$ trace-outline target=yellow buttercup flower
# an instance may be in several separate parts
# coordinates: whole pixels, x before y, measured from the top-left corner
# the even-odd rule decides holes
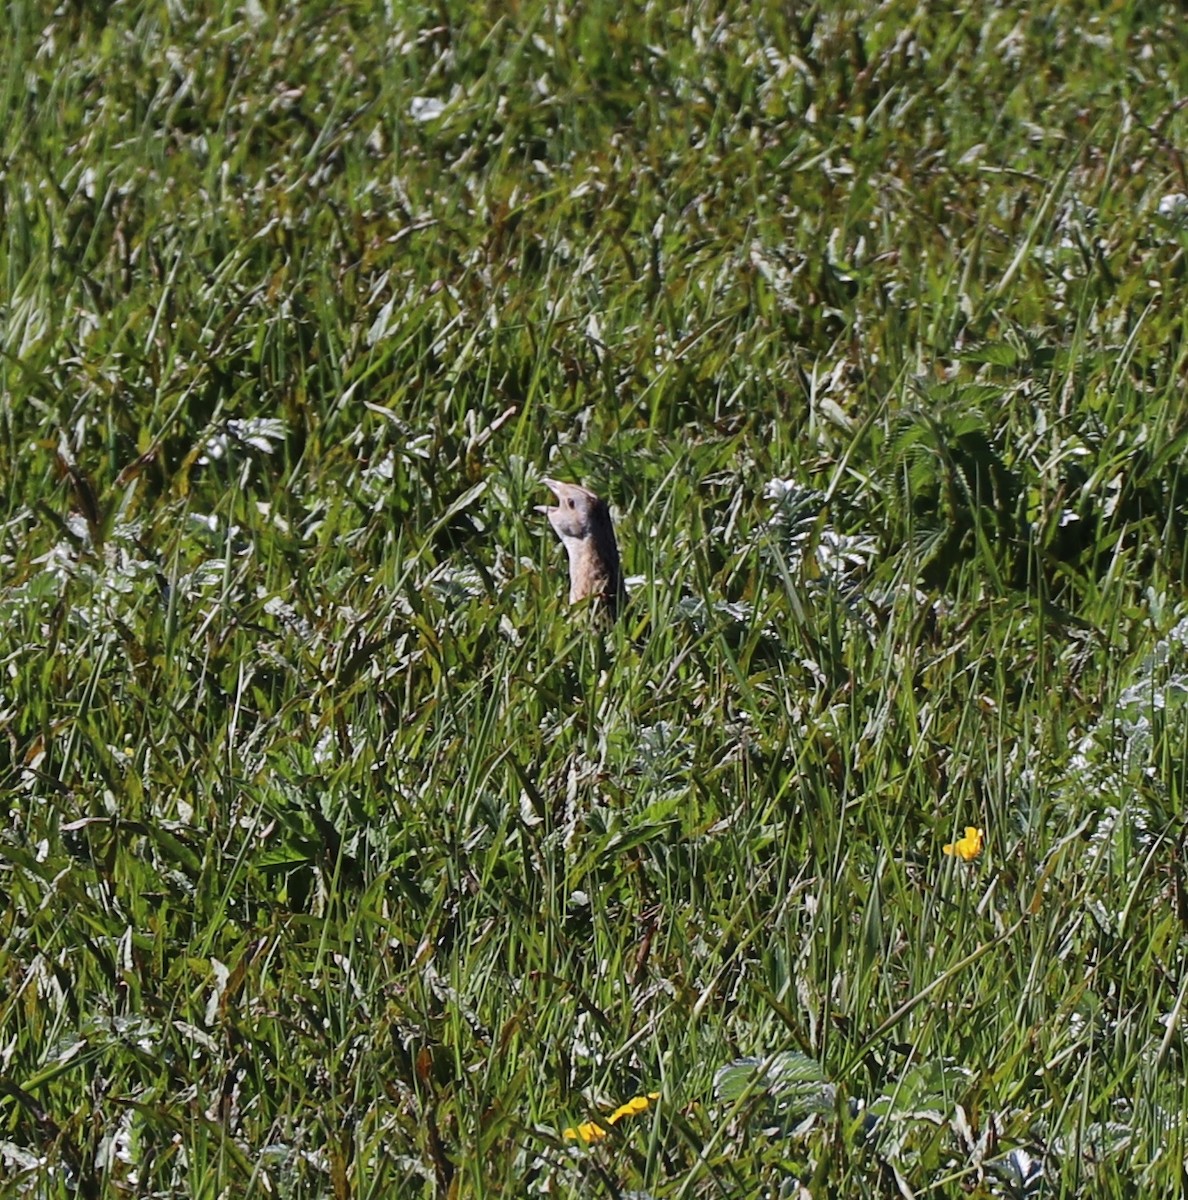
[[[984,833],[982,829],[975,827],[966,827],[964,836],[953,843],[944,845],[943,850],[946,855],[956,856],[967,862],[974,860],[981,855],[984,843]]]
[[[646,1111],[651,1102],[659,1099],[659,1092],[653,1092],[646,1095],[637,1096],[629,1100],[613,1112],[607,1119],[610,1124],[614,1124],[624,1117],[636,1115]]]
[[[606,1125],[613,1125],[626,1117],[637,1115],[646,1111],[652,1102],[660,1099],[660,1092],[650,1092],[645,1095],[637,1096],[624,1103],[605,1119]],[[608,1136],[608,1130],[598,1123],[592,1121],[583,1123],[576,1127],[568,1127],[563,1130],[563,1137],[568,1140],[580,1140],[588,1144],[600,1141]]]
[[[569,1127],[563,1130],[563,1137],[568,1140],[580,1140],[588,1144],[599,1141],[608,1136],[608,1132],[595,1122],[585,1122],[575,1128]]]

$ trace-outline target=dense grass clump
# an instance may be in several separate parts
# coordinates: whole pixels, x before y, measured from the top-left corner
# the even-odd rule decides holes
[[[1188,603],[1185,89],[1180,14],[1161,5],[695,4],[449,0],[436,4],[13,3],[0,47],[0,807],[0,1191],[37,1197],[902,1196],[1177,1195],[1188,1159],[1183,1012],[1188,976]],[[600,634],[568,612],[561,550],[539,514],[542,474],[583,481],[612,500],[632,591],[621,622]]]

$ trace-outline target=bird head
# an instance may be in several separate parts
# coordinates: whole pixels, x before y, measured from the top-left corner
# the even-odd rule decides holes
[[[545,478],[541,481],[552,491],[557,501],[556,506],[542,505],[536,506],[536,510],[547,515],[551,525],[563,542],[583,541],[611,528],[611,518],[606,502],[588,489],[580,485]]]

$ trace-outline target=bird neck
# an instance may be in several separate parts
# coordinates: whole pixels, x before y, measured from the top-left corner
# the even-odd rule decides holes
[[[586,538],[563,538],[567,550],[570,572],[570,602],[577,602],[591,596],[601,596],[613,605],[617,600],[621,585],[619,557],[613,533],[609,531],[592,531]]]

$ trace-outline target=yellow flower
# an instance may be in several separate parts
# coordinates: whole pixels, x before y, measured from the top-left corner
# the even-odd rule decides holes
[[[660,1092],[650,1092],[645,1095],[637,1096],[624,1103],[605,1119],[607,1125],[613,1125],[624,1118],[645,1112],[652,1103],[660,1098]],[[563,1130],[563,1137],[568,1140],[580,1140],[588,1144],[602,1140],[608,1136],[608,1131],[595,1121],[581,1123],[577,1128],[569,1127]]]
[[[637,1096],[629,1100],[613,1112],[607,1119],[609,1124],[614,1124],[624,1117],[637,1115],[646,1111],[651,1102],[659,1099],[659,1092],[653,1092],[646,1095]]]
[[[581,1124],[577,1128],[569,1127],[563,1130],[563,1137],[568,1140],[580,1140],[586,1143],[591,1143],[599,1141],[608,1136],[608,1132],[595,1122],[586,1122]]]
[[[982,829],[974,827],[966,827],[964,836],[953,843],[944,845],[943,850],[946,855],[954,855],[967,862],[971,861],[981,855],[984,842],[984,833]]]

